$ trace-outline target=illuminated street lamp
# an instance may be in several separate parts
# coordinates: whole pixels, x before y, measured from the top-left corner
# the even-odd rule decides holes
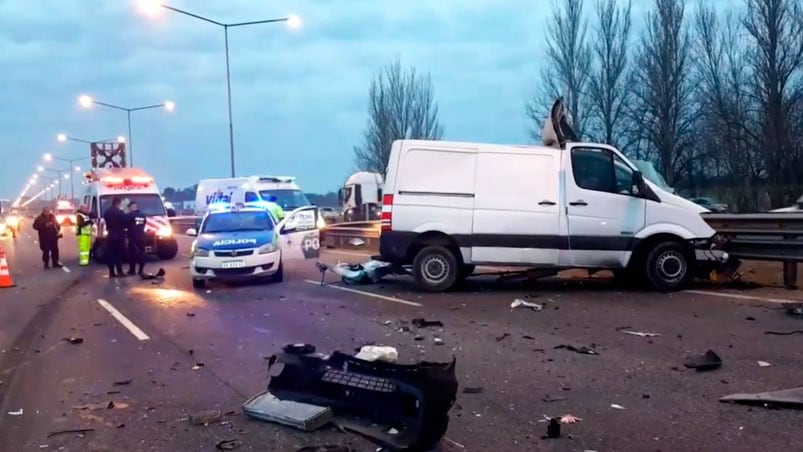
[[[98,105],[126,112],[128,125],[129,161],[129,165],[133,167],[133,146],[131,120],[131,113],[137,111],[160,108],[164,108],[167,112],[173,112],[175,109],[175,103],[171,101],[166,101],[160,104],[147,105],[129,108],[99,101],[85,94],[78,97],[78,104],[83,108],[90,108],[94,105]],[[120,137],[117,138],[118,142],[125,142],[125,140],[120,141]],[[70,138],[65,136],[65,140]]]
[[[62,132],[57,135],[57,141],[60,142],[74,141],[88,144],[101,143],[107,143],[112,142],[125,143],[127,139],[123,136],[119,136],[115,138],[99,140],[90,140],[68,136]]]
[[[75,201],[74,189],[74,185],[73,178],[70,177],[69,174],[70,169],[74,168],[74,171],[80,171],[80,167],[74,165],[74,163],[83,160],[91,158],[89,157],[83,157],[71,159],[67,158],[56,157],[49,153],[45,153],[43,156],[43,160],[47,162],[51,162],[55,160],[63,161],[68,163],[68,169],[62,170],[67,174],[64,174],[64,179],[70,179],[70,188],[71,200]]]
[[[231,177],[235,177],[234,139],[232,107],[230,65],[228,35],[229,28],[248,26],[254,25],[285,22],[290,29],[298,29],[301,25],[301,19],[296,15],[292,14],[286,17],[271,19],[232,23],[224,23],[196,14],[153,0],[140,0],[139,7],[142,13],[151,17],[156,17],[165,9],[209,23],[223,28],[224,33],[227,95],[229,127],[230,155]]]

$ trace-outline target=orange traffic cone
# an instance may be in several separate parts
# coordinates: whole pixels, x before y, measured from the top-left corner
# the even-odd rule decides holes
[[[1,247],[0,250],[0,288],[5,288],[14,287],[15,285],[10,274],[9,268],[5,252]]]

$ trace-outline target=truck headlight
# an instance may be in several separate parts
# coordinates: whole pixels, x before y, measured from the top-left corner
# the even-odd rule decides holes
[[[269,254],[277,251],[277,246],[273,243],[269,243],[262,246],[258,249],[258,254],[261,255]]]
[[[166,226],[161,226],[157,231],[157,236],[161,238],[166,238],[172,236],[173,232],[172,227]]]

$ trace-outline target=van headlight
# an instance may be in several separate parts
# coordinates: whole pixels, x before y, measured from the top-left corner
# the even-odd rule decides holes
[[[277,251],[277,246],[273,243],[268,243],[258,248],[258,253],[259,255],[263,255],[273,253]]]

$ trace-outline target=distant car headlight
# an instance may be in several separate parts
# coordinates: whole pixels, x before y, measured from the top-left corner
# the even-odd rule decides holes
[[[258,249],[258,253],[259,255],[263,255],[272,253],[276,252],[278,248],[277,247],[274,243],[269,243],[262,246]]]
[[[171,237],[173,233],[172,228],[173,227],[166,226],[161,226],[157,231],[157,236],[161,238]]]

